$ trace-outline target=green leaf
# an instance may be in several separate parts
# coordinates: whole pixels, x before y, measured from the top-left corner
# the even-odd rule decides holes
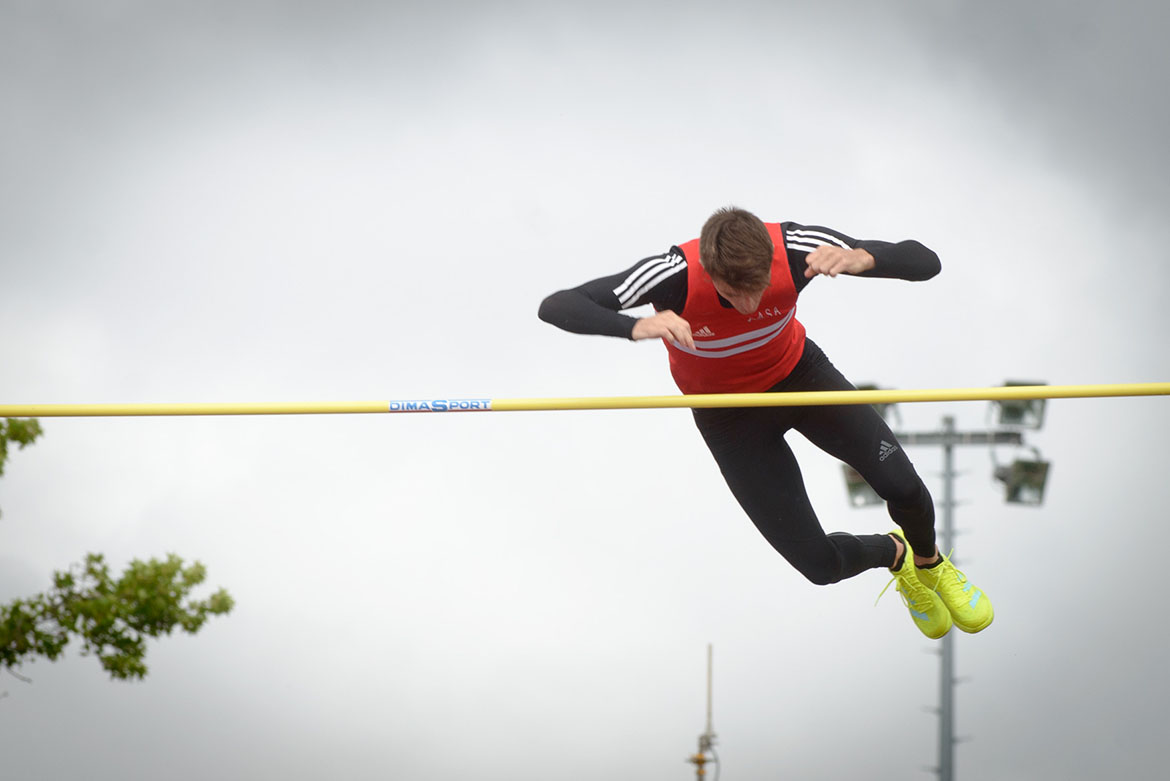
[[[196,561],[184,570],[182,558],[170,553],[166,560],[132,561],[115,583],[101,554],[88,554],[83,563],[53,575],[53,588],[44,594],[0,606],[0,668],[14,668],[39,656],[53,660],[60,656],[72,636],[82,642],[82,655],[95,655],[112,679],[140,679],[146,676],[146,639],[169,634],[177,627],[191,634],[203,626],[209,616],[227,614],[235,604],[226,590],[219,589],[205,601],[192,600],[189,593],[206,578],[206,568]]]

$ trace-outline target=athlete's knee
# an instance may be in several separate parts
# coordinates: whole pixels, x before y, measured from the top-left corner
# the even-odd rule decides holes
[[[805,576],[808,581],[815,585],[822,586],[832,585],[842,580],[841,572],[839,567],[835,572],[824,569],[818,568],[797,567],[798,571]]]
[[[843,557],[841,552],[827,536],[820,540],[803,543],[781,552],[793,567],[811,583],[822,586],[836,583],[843,579]]]
[[[796,555],[785,555],[795,568],[815,585],[830,585],[855,576],[867,570],[892,565],[894,553],[894,542],[888,535],[855,535],[843,532],[833,532],[816,541],[808,541],[795,549]]]
[[[921,478],[911,467],[910,469],[882,482],[880,488],[874,487],[881,497],[890,504],[898,506],[914,506],[931,504],[932,500],[929,491]]]

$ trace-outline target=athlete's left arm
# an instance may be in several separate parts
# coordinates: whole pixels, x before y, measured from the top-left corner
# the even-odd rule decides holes
[[[815,276],[824,275],[834,277],[839,274],[918,281],[929,279],[940,272],[941,264],[936,253],[914,239],[897,242],[870,240],[857,240],[838,231],[820,226],[806,226],[793,223],[783,223],[790,268],[799,289]]]

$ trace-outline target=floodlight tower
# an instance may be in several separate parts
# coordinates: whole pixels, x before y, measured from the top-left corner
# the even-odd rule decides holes
[[[712,726],[712,660],[713,656],[712,645],[708,643],[707,686],[707,711],[706,730],[698,737],[698,752],[686,760],[696,766],[696,781],[703,781],[706,773],[705,764],[714,763],[716,767],[715,779],[719,777],[719,763],[718,756],[714,749],[715,737]],[[706,757],[709,751],[711,758]]]
[[[943,489],[940,503],[942,525],[939,546],[947,554],[953,548],[955,493],[954,447],[961,445],[982,445],[991,448],[993,463],[993,477],[1005,484],[1005,502],[1037,506],[1042,503],[1049,463],[1041,460],[1037,449],[1031,447],[1035,460],[1016,459],[1010,466],[995,463],[995,445],[1025,446],[1021,428],[1039,429],[1043,424],[1045,399],[994,401],[992,410],[998,410],[997,429],[978,431],[957,432],[953,416],[943,416],[941,429],[927,432],[894,432],[902,446],[940,445],[943,450]],[[954,746],[957,741],[954,732],[954,653],[953,634],[947,633],[940,642],[939,764],[936,770],[941,781],[954,781]],[[882,500],[857,472],[847,465],[843,465],[849,502],[854,508],[882,504]],[[1005,386],[1040,386],[1045,383],[1008,381]],[[892,405],[885,405],[877,410],[886,419]],[[875,385],[857,387],[873,389]]]

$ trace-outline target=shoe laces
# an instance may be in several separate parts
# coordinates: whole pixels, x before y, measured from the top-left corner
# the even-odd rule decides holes
[[[951,550],[935,567],[931,567],[938,575],[938,582],[942,583],[944,579],[947,580],[956,580],[960,583],[967,579],[962,570],[955,566],[955,562],[951,560],[952,555],[955,555],[955,548],[951,548]]]
[[[968,577],[954,565],[950,558],[953,553],[953,549],[938,566],[937,571],[937,580],[936,589],[941,589],[948,586],[959,586],[964,592],[970,588]]]
[[[891,585],[898,581],[896,590],[906,607],[916,607],[929,602],[929,598],[923,599],[923,593],[919,593],[915,599],[915,592],[924,592],[929,595],[930,590],[918,580],[912,571],[903,575],[900,571],[894,575],[882,590],[875,601],[875,607]],[[912,561],[907,561],[903,566],[913,567]]]

